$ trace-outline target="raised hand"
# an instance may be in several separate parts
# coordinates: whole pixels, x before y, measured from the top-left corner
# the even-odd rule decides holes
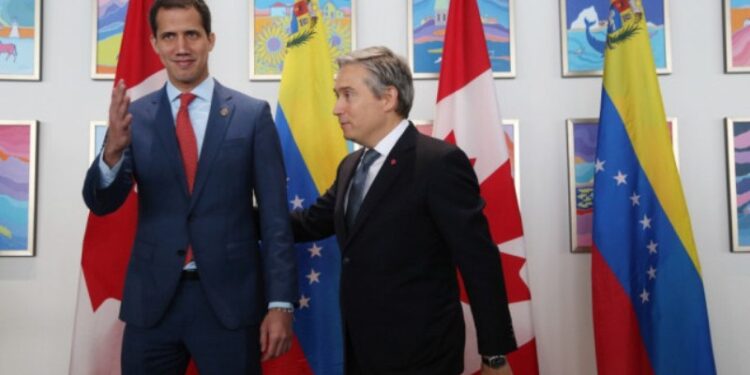
[[[124,81],[120,80],[114,87],[112,91],[109,113],[109,119],[107,135],[107,139],[104,151],[104,162],[110,167],[114,166],[120,159],[124,150],[131,144],[131,128],[132,116],[128,111],[130,103],[130,99],[127,95],[126,88]]]

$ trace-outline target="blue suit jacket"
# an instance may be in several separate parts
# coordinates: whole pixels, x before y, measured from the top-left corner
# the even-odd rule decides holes
[[[99,189],[100,173],[97,159],[88,170],[83,191],[84,200],[91,211],[98,215],[110,214],[122,205],[133,185],[137,183],[139,209],[136,237],[127,271],[120,318],[129,324],[145,327],[154,326],[164,314],[178,286],[188,244],[192,245],[203,288],[213,309],[222,323],[229,329],[258,323],[265,314],[267,301],[297,301],[296,265],[286,199],[286,179],[280,145],[268,103],[224,87],[216,82],[206,132],[199,160],[193,194],[189,194],[175,132],[175,123],[164,87],[132,103],[132,143],[125,152],[123,163],[114,182],[107,189]],[[254,217],[252,195],[254,191],[258,202],[260,223]],[[264,239],[262,252],[259,246],[260,233]]]

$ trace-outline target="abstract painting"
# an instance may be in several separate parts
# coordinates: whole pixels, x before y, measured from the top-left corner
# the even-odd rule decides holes
[[[724,0],[725,50],[725,63],[727,72],[750,72],[750,0]]]
[[[564,77],[581,76],[601,76],[603,69],[610,0],[560,0],[563,73]],[[658,73],[662,74],[671,73],[671,63],[669,21],[667,0],[642,1],[647,22],[653,56]]]
[[[415,78],[437,78],[439,74],[450,0],[408,0],[408,47],[409,61]],[[494,77],[502,77],[506,78],[515,76],[515,32],[513,24],[513,0],[482,0],[478,3]]]
[[[285,54],[287,37],[290,32],[294,0],[250,0],[250,79],[257,80],[278,80],[281,76]],[[355,48],[355,0],[319,0],[319,10],[327,29],[330,43],[330,52],[333,66],[336,58],[349,52]]]
[[[0,256],[34,256],[36,169],[37,121],[6,121],[0,120]]]
[[[40,80],[41,4],[41,0],[0,0],[0,79],[9,80]]]
[[[569,197],[570,223],[571,252],[589,252],[592,245],[593,205],[595,164],[598,128],[598,118],[584,118],[582,119],[568,119],[566,123],[567,129]],[[679,168],[678,159],[678,142],[677,119],[669,118],[666,123],[671,132],[671,136],[675,161]]]
[[[113,79],[115,74],[129,1],[130,0],[94,0],[93,22],[93,26],[94,31],[92,39],[92,68],[91,77],[97,79]]]
[[[727,130],[726,134],[727,146],[728,175],[731,230],[731,236],[732,252],[750,252],[750,118],[726,118],[726,124]]]

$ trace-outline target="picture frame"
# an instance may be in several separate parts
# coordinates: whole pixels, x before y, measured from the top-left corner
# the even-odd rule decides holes
[[[37,184],[36,176],[37,168],[37,140],[38,122],[34,120],[23,121],[17,120],[0,120],[0,153],[6,157],[0,159],[0,181],[7,182],[0,185],[0,257],[7,256],[35,256],[35,249],[36,190]]]
[[[562,77],[593,77],[602,76],[604,61],[604,52],[610,0],[560,0],[560,12],[562,71]],[[670,22],[668,0],[659,1],[644,1],[643,6],[647,18],[653,56],[658,74],[668,74],[672,73]]]
[[[90,121],[89,132],[89,164],[91,164],[94,160],[103,146],[108,126],[106,121]]]
[[[521,182],[520,169],[520,154],[519,131],[519,119],[502,119],[502,125],[505,136],[506,147],[507,147],[511,164],[511,174],[514,180],[514,185],[518,201],[520,206],[521,199],[520,180]],[[433,122],[430,120],[412,120],[412,122],[420,133],[430,136],[432,136],[433,130]]]
[[[91,54],[91,76],[94,79],[105,80],[112,80],[115,76],[117,64],[120,48],[128,7],[130,0],[92,0],[92,27]]]
[[[750,252],[750,207],[748,203],[750,199],[750,180],[746,179],[750,172],[750,142],[750,117],[744,118],[731,118],[725,117],[727,153],[727,168],[729,200],[729,210],[731,226],[730,234],[731,252]]]
[[[408,60],[415,79],[435,79],[439,76],[444,34],[450,0],[407,0],[408,42]],[[514,14],[514,0],[490,0],[478,2],[487,42],[488,51],[492,65],[493,77],[498,78],[514,78],[516,74],[516,56]]]
[[[575,253],[589,253],[593,242],[592,236],[593,214],[594,166],[596,150],[599,118],[574,118],[566,120],[567,138],[568,182],[568,201],[570,217],[570,252]],[[676,118],[667,118],[666,120],[671,132],[673,152],[678,169],[679,167],[679,140],[678,123]]]
[[[0,80],[12,80],[39,81],[41,77],[41,36],[42,32],[41,13],[41,0],[7,0],[4,4],[0,4],[0,19],[5,21],[0,23]]]
[[[725,71],[728,73],[745,73],[750,72],[750,21],[750,0],[724,0],[724,29]]]
[[[294,0],[249,0],[249,79],[261,81],[280,80],[283,67],[286,41],[291,18]],[[329,33],[330,48],[333,66],[336,58],[356,49],[356,0],[320,0],[320,8]]]

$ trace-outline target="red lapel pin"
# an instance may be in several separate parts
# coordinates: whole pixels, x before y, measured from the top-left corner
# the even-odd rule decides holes
[[[391,159],[390,161],[390,165],[393,166],[395,166],[397,163],[396,159]]]

